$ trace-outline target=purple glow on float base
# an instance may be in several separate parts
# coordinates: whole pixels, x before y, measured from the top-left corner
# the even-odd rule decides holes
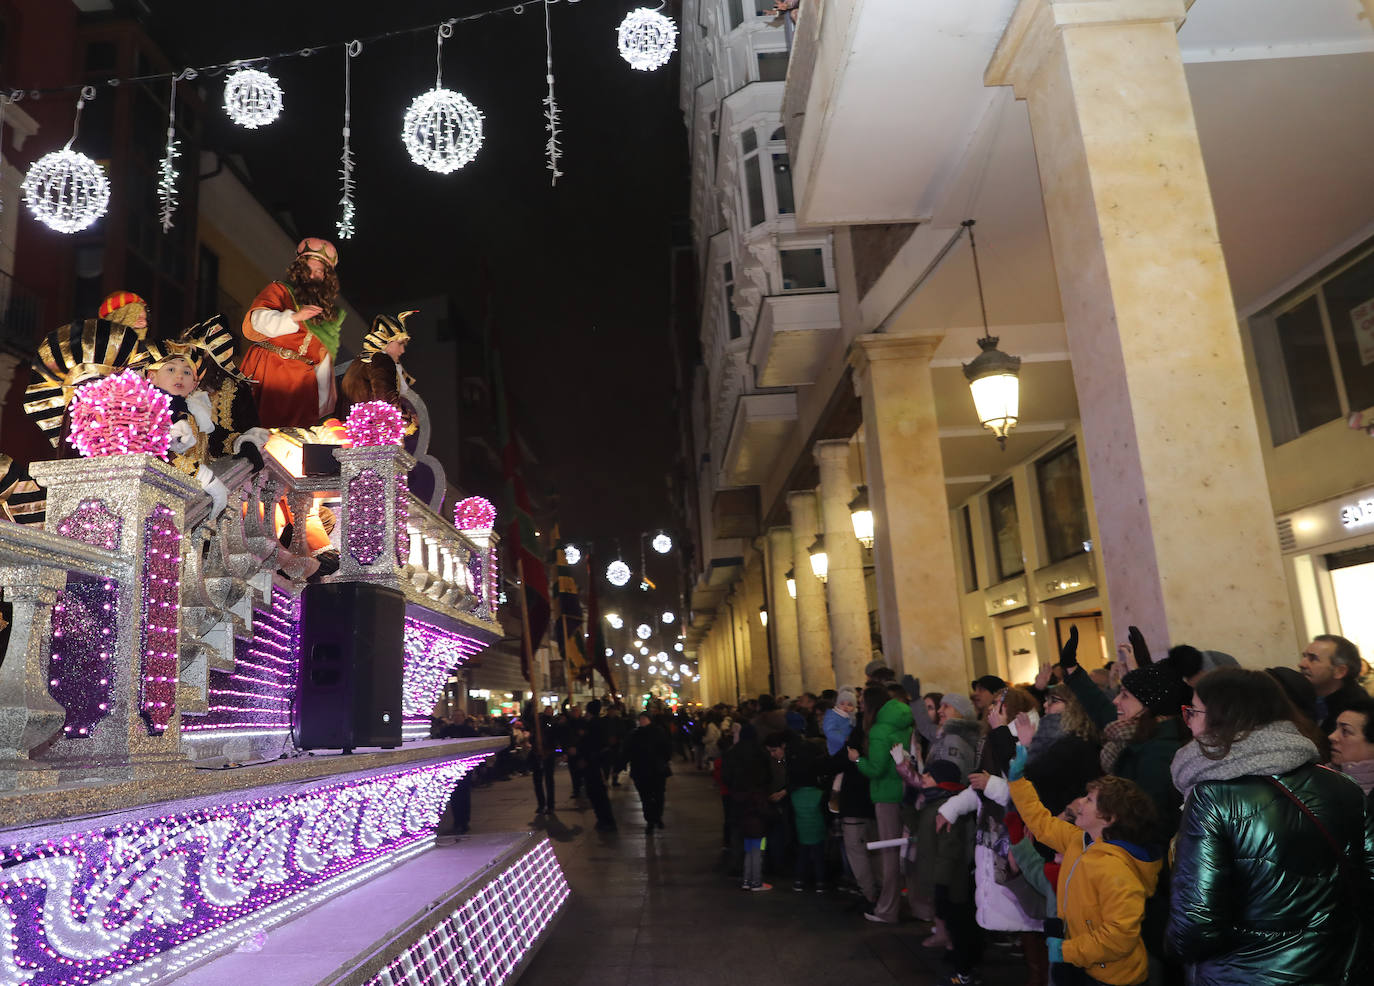
[[[408,501],[409,497],[408,481],[405,473],[397,473],[396,503],[395,540],[395,554],[397,566],[403,566],[407,563],[409,555],[409,536],[408,531],[409,509]]]
[[[446,986],[453,983],[498,985],[506,982],[555,917],[571,893],[569,886],[547,839],[475,893],[368,982],[366,986]]]
[[[442,694],[449,672],[461,666],[488,646],[480,641],[407,616],[405,623],[404,655],[403,712],[406,721],[428,720],[429,713]]]
[[[371,876],[369,866],[428,846],[454,785],[488,754],[419,767],[393,770],[303,791],[283,784],[283,794],[132,821],[121,825],[0,846],[0,981],[40,986],[86,986],[126,969],[150,981],[253,933],[262,925],[254,919],[280,913],[298,899],[308,904],[313,890]]]
[[[59,535],[92,546],[114,551],[118,548],[122,529],[122,518],[108,509],[102,500],[81,500],[77,508],[57,525]]]
[[[234,672],[211,671],[208,692],[209,710],[206,716],[183,718],[182,732],[199,734],[247,730],[289,730],[299,657],[299,600],[274,587],[271,608],[254,610],[253,639],[236,639]],[[406,618],[404,636],[403,714],[407,722],[428,722],[428,714],[443,691],[449,672],[461,666],[487,646],[480,641],[410,616]]]
[[[486,497],[472,496],[461,501],[455,506],[454,525],[459,531],[481,530],[485,531],[493,529],[496,517],[496,509]]]
[[[149,453],[164,457],[169,446],[171,421],[170,398],[134,370],[126,371],[86,383],[76,391],[69,409],[70,422],[68,440],[82,456],[89,457],[133,453]]]
[[[233,672],[210,671],[208,697],[209,710],[205,716],[182,719],[182,733],[252,729],[256,730],[289,729],[297,673],[299,640],[299,600],[278,588],[273,587],[271,608],[254,610],[252,639],[235,639],[235,668]]]
[[[404,434],[405,424],[401,412],[393,404],[383,401],[372,401],[354,404],[345,423],[345,429],[353,446],[369,446],[400,445]]]
[[[164,505],[157,505],[145,522],[145,555],[144,560],[140,660],[140,710],[152,735],[159,735],[165,731],[175,710],[179,665],[179,586],[181,534],[176,525],[174,512]]]
[[[357,563],[364,566],[373,564],[383,552],[383,539],[385,531],[385,485],[381,477],[373,470],[367,468],[349,482],[347,496],[348,522],[346,530],[347,550]]]
[[[67,739],[88,738],[97,723],[110,714],[113,693],[111,661],[120,589],[113,580],[88,577],[71,572],[52,612],[52,643],[48,667],[49,693],[66,711],[62,737]]]

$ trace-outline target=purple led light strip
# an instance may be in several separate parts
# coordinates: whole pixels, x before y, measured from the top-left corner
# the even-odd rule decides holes
[[[99,721],[109,715],[113,691],[110,675],[114,672],[111,660],[120,588],[113,580],[87,577],[70,572],[66,588],[61,592],[52,612],[52,643],[48,666],[49,693],[66,711],[63,729],[64,739],[88,738]]]
[[[470,986],[502,986],[508,979],[566,901],[571,890],[547,839],[482,888],[384,968],[366,986],[448,986],[457,982]]]
[[[167,505],[156,505],[145,522],[145,550],[143,580],[140,662],[140,711],[146,721],[149,733],[159,735],[165,731],[175,710],[179,663],[179,583],[182,535],[175,522],[175,513]]]
[[[450,671],[461,666],[486,647],[484,643],[449,630],[408,617],[405,623],[405,654],[403,696],[403,714],[407,720],[426,719],[441,694]]]
[[[84,986],[150,960],[340,876],[430,839],[454,784],[488,754],[473,757],[387,772],[296,793],[143,819],[115,827],[0,847],[0,982],[47,986]]]
[[[234,672],[210,671],[208,691],[209,712],[205,716],[183,720],[183,732],[219,730],[290,728],[290,710],[295,689],[298,658],[299,600],[274,586],[270,609],[254,610],[254,636],[251,640],[235,639],[235,668]]]

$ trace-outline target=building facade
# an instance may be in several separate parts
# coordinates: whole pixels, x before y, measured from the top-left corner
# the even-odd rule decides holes
[[[1365,392],[1373,281],[1374,196],[1355,164],[1374,141],[1334,107],[1373,102],[1374,32],[1362,0],[1207,2],[988,0],[952,5],[916,0],[801,3],[794,26],[707,1],[684,6],[684,106],[692,136],[694,234],[703,278],[703,365],[693,397],[703,551],[695,576],[692,633],[708,702],[860,683],[873,653],[932,687],[963,689],[977,673],[1028,681],[1077,626],[1083,664],[1106,664],[1132,624],[1159,650],[1181,641],[1232,653],[1246,666],[1289,664],[1314,632],[1343,632],[1374,647],[1358,603],[1374,553],[1374,465],[1364,425],[1374,394]],[[963,371],[986,332],[1020,361],[1020,416],[1003,449],[981,425]],[[791,219],[765,243],[749,235],[754,167],[767,221],[771,182],[763,112],[786,155]],[[797,297],[780,277],[782,251],[819,230],[824,290]],[[741,85],[774,29],[790,48],[782,95]],[[851,519],[862,486],[873,514],[873,548],[857,541]],[[758,600],[771,614],[765,634],[744,630]],[[829,568],[822,582],[809,562],[823,549]],[[752,120],[758,132],[740,141],[739,120]]]

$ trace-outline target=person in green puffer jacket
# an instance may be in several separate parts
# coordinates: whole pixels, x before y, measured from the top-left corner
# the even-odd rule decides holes
[[[913,718],[907,702],[890,697],[885,685],[872,685],[863,690],[862,701],[867,746],[864,756],[851,748],[848,753],[863,775],[868,778],[871,798],[874,804],[879,841],[897,839],[901,836],[900,804],[904,793],[904,784],[890,755],[893,745],[909,746],[913,728]],[[895,847],[880,850],[881,876],[881,893],[877,902],[865,915],[868,920],[880,923],[897,923],[901,891],[899,869],[901,850]]]
[[[1374,821],[1367,815],[1360,787],[1318,762],[1317,736],[1268,673],[1238,669],[1211,671],[1198,681],[1187,719],[1196,741],[1180,750],[1172,765],[1173,780],[1186,798],[1176,851],[1167,939],[1170,949],[1186,964],[1189,983],[1198,986],[1366,986],[1370,979],[1371,894],[1374,889]]]

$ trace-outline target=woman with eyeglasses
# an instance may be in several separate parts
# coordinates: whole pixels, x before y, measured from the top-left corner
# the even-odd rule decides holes
[[[1369,909],[1374,876],[1374,831],[1359,787],[1318,762],[1317,738],[1277,683],[1266,672],[1237,669],[1211,671],[1197,682],[1193,700],[1182,709],[1194,741],[1180,750],[1172,765],[1173,780],[1186,799],[1177,840],[1167,937],[1169,948],[1188,966],[1188,983],[1210,986],[1289,984],[1328,986],[1366,982],[1355,966],[1370,944]]]

